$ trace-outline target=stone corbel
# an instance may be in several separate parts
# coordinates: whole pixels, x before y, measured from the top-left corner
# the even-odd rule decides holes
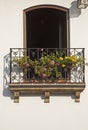
[[[50,92],[45,92],[45,96],[44,103],[49,103],[50,101],[49,102],[50,96]]]
[[[75,97],[75,102],[80,102],[80,92],[76,92],[75,94],[76,98]]]
[[[19,92],[14,92],[14,103],[19,103]]]

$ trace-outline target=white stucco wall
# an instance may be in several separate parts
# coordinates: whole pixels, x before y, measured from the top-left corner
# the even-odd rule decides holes
[[[42,103],[45,102],[40,98],[42,97],[21,97],[20,99],[20,103],[16,104],[12,102],[14,101],[7,95],[11,95],[7,89],[8,85],[6,82],[5,77],[5,76],[9,77],[5,74],[6,70],[8,72],[8,66],[6,62],[4,63],[5,60],[9,53],[9,49],[14,47],[18,48],[19,47],[23,47],[23,9],[36,5],[43,4],[52,4],[66,7],[70,9],[70,41],[71,47],[83,47],[86,49],[85,52],[86,59],[88,60],[88,8],[87,8],[83,10],[79,10],[75,8],[76,1],[68,0],[17,0],[19,1],[13,0],[0,0],[0,130],[88,130],[88,83],[87,79],[88,75],[88,67],[86,67],[86,88],[81,95],[81,99],[80,103],[75,103],[73,99],[69,96],[62,96],[50,97],[50,102],[51,103],[47,104]],[[4,69],[4,64],[7,68]],[[73,5],[72,7],[72,3],[73,1]]]

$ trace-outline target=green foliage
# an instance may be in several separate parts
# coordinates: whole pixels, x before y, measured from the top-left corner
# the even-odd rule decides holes
[[[20,58],[18,57],[14,58],[13,61],[14,62],[18,64],[20,66],[18,67],[26,68],[24,67],[29,67],[29,56],[25,56],[21,57]]]
[[[61,53],[57,51],[55,53],[51,53],[47,55],[44,51],[44,53],[42,53],[42,57],[39,59],[31,60],[29,56],[25,56],[12,59],[14,60],[12,61],[16,63],[20,66],[19,67],[23,68],[27,68],[32,67],[34,70],[35,74],[39,76],[39,77],[46,78],[53,77],[57,78],[57,79],[62,77],[62,76],[61,72],[60,67],[61,69],[70,67],[71,68],[80,64],[80,65],[83,64],[84,64],[84,59],[81,57],[79,57],[75,55],[70,56],[66,56],[62,55],[65,53]]]

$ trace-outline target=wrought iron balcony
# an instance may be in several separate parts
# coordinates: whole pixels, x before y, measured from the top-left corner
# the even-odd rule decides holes
[[[19,94],[24,93],[22,92],[35,93],[45,93],[45,102],[49,102],[49,94],[58,93],[75,93],[76,97],[76,101],[79,101],[80,93],[80,92],[84,90],[85,84],[85,69],[84,52],[84,48],[60,48],[62,49],[54,48],[11,48],[10,51],[10,90],[15,93],[14,94],[15,102],[18,102]]]

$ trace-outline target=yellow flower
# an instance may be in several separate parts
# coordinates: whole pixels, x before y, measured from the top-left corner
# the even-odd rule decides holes
[[[62,64],[63,69],[66,65],[64,64]]]
[[[61,57],[59,57],[59,60],[63,60],[63,58]]]
[[[72,59],[70,57],[66,56],[65,55],[65,59]]]
[[[77,57],[75,55],[71,56],[71,58],[72,62],[76,62],[77,61]]]

